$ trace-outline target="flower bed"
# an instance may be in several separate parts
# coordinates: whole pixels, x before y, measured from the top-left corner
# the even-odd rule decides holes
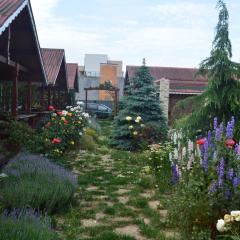
[[[172,181],[176,187],[175,198],[171,201],[170,214],[172,221],[179,225],[186,236],[195,239],[192,235],[194,231],[197,233],[205,230],[214,240],[217,234],[215,221],[216,222],[218,218],[231,210],[239,207],[240,185],[240,147],[234,138],[234,134],[235,118],[228,122],[226,129],[222,123],[218,125],[216,117],[213,126],[213,131],[209,130],[206,137],[199,135],[195,143],[190,141],[184,144],[181,140],[175,138],[174,142],[176,148],[170,156],[173,170]]]
[[[16,208],[30,207],[51,213],[67,206],[71,200],[75,191],[77,185],[77,181],[75,177],[72,173],[42,157],[36,155],[20,154],[14,158],[9,163],[3,170],[8,177],[2,180],[1,183],[0,204],[5,208],[11,209]]]
[[[51,229],[51,225],[49,219],[45,217],[43,217],[38,213],[31,209],[27,209],[23,210],[19,209],[15,209],[11,212],[5,211],[0,217],[0,240],[54,240],[58,239],[55,233]]]

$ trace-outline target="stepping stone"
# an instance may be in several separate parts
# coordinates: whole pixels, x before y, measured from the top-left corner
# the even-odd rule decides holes
[[[130,222],[134,220],[130,217],[116,217],[114,218],[110,221],[117,222]]]
[[[154,210],[157,210],[160,205],[160,202],[158,201],[149,201],[148,203],[150,208]]]
[[[146,238],[141,235],[139,229],[137,225],[128,225],[128,226],[117,228],[116,227],[115,231],[117,234],[126,235],[133,237],[134,237],[138,240],[147,240]]]
[[[98,220],[92,219],[85,219],[81,220],[81,223],[83,227],[94,227],[99,225],[100,224],[96,221]]]
[[[180,234],[176,231],[172,230],[163,230],[162,232],[166,238],[174,238],[179,239],[180,238]]]
[[[79,169],[74,168],[72,172],[76,175],[81,176],[79,175],[83,175],[83,172],[78,170]]]
[[[120,189],[116,192],[120,195],[123,195],[128,193],[131,191],[128,189]]]
[[[144,193],[140,193],[139,195],[144,198],[150,199],[153,195],[155,193],[151,192],[142,192]]]
[[[120,196],[119,198],[118,196],[118,201],[121,203],[125,205],[129,200],[129,197],[127,196]]]
[[[96,216],[96,220],[98,221],[104,219],[106,215],[105,214],[100,212],[101,213],[97,213]]]
[[[147,226],[148,225],[152,222],[151,221],[150,219],[145,217],[146,216],[140,215],[140,217],[144,222]]]
[[[88,191],[96,191],[100,189],[96,186],[91,186],[86,189]]]
[[[167,219],[168,211],[169,210],[160,210],[159,213],[161,217],[162,221],[164,218],[166,220]]]

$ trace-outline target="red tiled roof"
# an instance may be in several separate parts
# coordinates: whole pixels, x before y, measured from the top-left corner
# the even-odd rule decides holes
[[[26,0],[0,0],[0,27],[2,27],[5,22],[11,17],[24,2],[26,2]]]
[[[41,51],[43,59],[44,67],[45,65],[45,70],[47,75],[48,83],[54,85],[58,76],[65,53],[64,54],[64,49],[52,49],[42,48]]]
[[[163,67],[148,67],[150,73],[154,79],[155,84],[159,85],[161,80],[165,78],[170,80],[170,92],[187,94],[194,93],[200,93],[204,91],[208,84],[208,82],[207,78],[198,75],[196,76],[198,69],[194,68],[185,68]],[[130,79],[135,76],[138,66],[127,66],[127,80]]]
[[[76,84],[75,81],[77,76],[78,70],[78,64],[74,63],[67,63],[67,73],[68,85],[69,89],[75,89]]]

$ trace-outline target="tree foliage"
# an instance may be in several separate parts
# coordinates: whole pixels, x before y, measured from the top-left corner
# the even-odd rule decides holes
[[[167,126],[166,119],[161,108],[159,99],[158,99],[156,90],[153,84],[153,79],[147,67],[144,65],[138,69],[135,76],[130,80],[130,84],[127,88],[126,95],[123,100],[121,109],[118,116],[114,120],[114,131],[113,131],[111,144],[117,148],[121,149],[130,150],[138,150],[145,141],[145,145],[146,144],[161,140],[167,135]],[[141,117],[144,128],[141,136],[133,137],[129,128],[129,124],[126,120],[127,115],[133,118]]]
[[[189,115],[187,123],[185,127],[189,130],[205,129],[209,128],[209,122],[213,122],[213,118],[216,116],[221,121],[225,121],[233,116],[240,117],[239,106],[240,108],[240,99],[239,101],[240,87],[239,81],[240,73],[240,64],[232,61],[232,46],[229,37],[229,14],[226,5],[223,0],[218,0],[217,7],[219,10],[219,16],[218,23],[216,27],[216,32],[210,56],[201,62],[198,74],[206,76],[209,82],[207,90],[201,97],[201,102],[200,106],[198,101],[193,109],[193,113]]]

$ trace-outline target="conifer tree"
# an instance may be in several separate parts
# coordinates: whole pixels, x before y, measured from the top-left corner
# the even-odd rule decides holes
[[[145,59],[143,64],[137,71],[135,76],[129,81],[131,82],[126,91],[126,95],[123,100],[121,109],[118,116],[114,120],[114,127],[112,136],[111,140],[111,144],[115,147],[119,149],[130,150],[138,150],[144,145],[151,144],[149,143],[157,142],[166,137],[167,133],[167,124],[166,119],[162,110],[159,99],[157,96],[157,92],[155,88],[153,83],[153,79],[148,69],[145,65]],[[134,123],[137,117],[140,117],[143,128],[142,130],[134,131],[136,127]],[[133,127],[129,122],[126,117],[131,117],[133,122]],[[133,136],[132,132],[137,133],[137,135]],[[139,135],[139,131],[141,131],[141,136]]]
[[[188,118],[186,126],[189,130],[200,129],[205,130],[209,127],[209,123],[213,121],[214,117],[217,116],[219,121],[226,121],[232,118],[230,116],[240,117],[240,86],[239,82],[240,72],[240,64],[232,61],[232,46],[229,37],[229,14],[226,5],[223,0],[218,0],[217,7],[219,10],[219,19],[216,28],[216,34],[214,39],[210,57],[201,62],[199,72],[199,74],[206,76],[209,82],[206,92],[195,99],[200,100],[196,104],[192,114]]]

